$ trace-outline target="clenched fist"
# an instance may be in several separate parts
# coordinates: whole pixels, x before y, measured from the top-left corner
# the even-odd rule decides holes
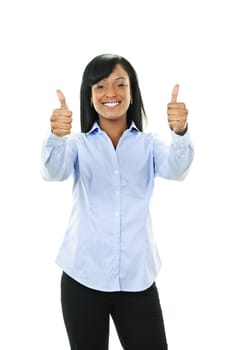
[[[61,106],[60,108],[54,109],[52,115],[50,119],[52,133],[53,133],[57,136],[64,136],[70,134],[72,126],[72,113],[68,108],[66,102],[65,97],[61,90],[57,90],[56,92]]]
[[[168,122],[171,129],[176,133],[180,135],[183,135],[186,130],[187,126],[187,121],[188,111],[186,107],[185,103],[179,102],[177,102],[177,99],[179,90],[179,86],[178,84],[173,87],[171,102],[167,105]]]

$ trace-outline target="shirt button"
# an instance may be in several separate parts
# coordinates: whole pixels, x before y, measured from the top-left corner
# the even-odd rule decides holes
[[[113,172],[117,175],[120,173],[118,172],[120,171],[116,170]]]
[[[118,217],[120,216],[120,213],[119,212],[115,212],[115,216]]]
[[[121,192],[117,190],[115,193],[117,194],[115,195],[119,195],[120,193]]]

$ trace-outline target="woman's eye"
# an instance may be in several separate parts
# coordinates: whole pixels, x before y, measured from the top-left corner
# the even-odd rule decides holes
[[[119,83],[118,82],[117,87],[125,87],[127,85],[124,83]]]
[[[105,88],[106,87],[102,84],[100,84],[96,86],[96,89],[100,89],[100,90]]]

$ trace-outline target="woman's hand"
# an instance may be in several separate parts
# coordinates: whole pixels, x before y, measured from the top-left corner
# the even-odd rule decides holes
[[[57,90],[56,92],[59,100],[60,102],[61,107],[54,110],[50,119],[51,125],[51,132],[57,136],[64,136],[70,134],[72,126],[72,113],[68,108],[66,102],[65,97],[61,90]]]
[[[177,102],[177,99],[179,90],[179,86],[178,84],[173,87],[171,102],[167,105],[168,122],[171,129],[176,133],[180,135],[184,134],[187,128],[187,121],[188,111],[186,107],[185,103],[179,102]]]

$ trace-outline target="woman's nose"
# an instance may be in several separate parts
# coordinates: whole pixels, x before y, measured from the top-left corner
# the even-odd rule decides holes
[[[106,94],[107,97],[112,97],[116,96],[116,92],[114,87],[109,87],[108,89],[107,87]]]

